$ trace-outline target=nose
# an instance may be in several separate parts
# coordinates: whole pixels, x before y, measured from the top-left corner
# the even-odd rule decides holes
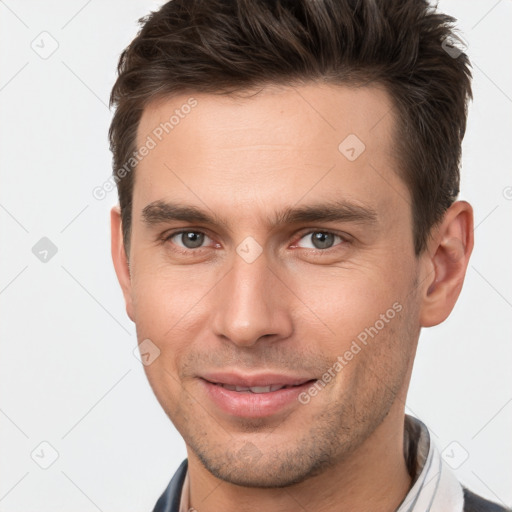
[[[250,347],[256,344],[260,339],[275,340],[287,338],[293,333],[293,324],[290,312],[291,293],[277,275],[277,271],[270,268],[263,252],[255,261],[249,263],[235,254],[233,267],[217,286],[216,303],[212,326],[216,335],[224,338],[241,347]]]

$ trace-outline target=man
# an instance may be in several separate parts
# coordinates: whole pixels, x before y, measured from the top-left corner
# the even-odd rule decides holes
[[[453,43],[453,18],[440,14],[420,0],[173,0],[145,19],[140,33],[122,54],[110,102],[117,108],[109,131],[121,207],[112,209],[112,254],[129,317],[135,322],[145,370],[156,397],[186,442],[187,456],[153,510],[160,512],[296,511],[448,511],[505,510],[463,488],[443,462],[424,424],[403,411],[421,327],[436,326],[448,317],[460,293],[473,244],[473,216],[470,204],[458,200],[460,150],[471,91],[468,57]]]

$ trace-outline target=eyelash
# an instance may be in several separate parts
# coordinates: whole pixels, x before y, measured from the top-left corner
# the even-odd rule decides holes
[[[315,254],[321,254],[328,253],[332,250],[336,250],[337,247],[346,245],[350,243],[350,239],[347,235],[338,233],[331,231],[319,229],[313,229],[299,234],[297,240],[298,241],[305,237],[314,233],[320,233],[333,235],[341,240],[339,243],[326,249],[319,249],[303,248],[299,247],[299,249],[305,249],[314,253]],[[209,238],[208,234],[201,230],[189,229],[184,230],[180,230],[169,233],[163,235],[162,242],[168,242],[175,236],[190,232],[198,234],[202,234]],[[176,251],[182,254],[189,255],[193,253],[209,247],[199,247],[195,249],[191,249],[183,248],[173,243]]]

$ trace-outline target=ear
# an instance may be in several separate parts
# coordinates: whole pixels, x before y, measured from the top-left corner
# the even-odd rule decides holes
[[[421,290],[422,299],[420,315],[420,323],[423,328],[437,325],[445,320],[451,312],[458,298],[462,288],[470,256],[472,252],[474,243],[473,229],[473,210],[470,204],[465,201],[456,201],[447,210],[442,221],[434,230],[424,254],[423,276],[423,286]]]
[[[128,259],[125,250],[123,240],[122,223],[120,210],[119,206],[114,206],[111,210],[111,250],[113,262],[116,274],[124,296],[127,314],[132,321],[134,321],[133,307],[131,289],[131,279]]]

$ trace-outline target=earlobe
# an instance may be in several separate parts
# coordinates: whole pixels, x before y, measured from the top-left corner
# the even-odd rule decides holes
[[[132,321],[135,321],[134,316],[131,289],[131,279],[128,259],[125,250],[123,239],[123,235],[121,215],[119,206],[114,206],[111,210],[111,252],[116,275],[122,290],[125,301],[127,314]]]
[[[473,213],[471,205],[464,201],[456,201],[446,212],[443,220],[437,228],[429,243],[425,256],[426,267],[428,271],[423,290],[422,304],[420,318],[421,327],[428,327],[436,325],[444,321],[450,314],[458,298],[461,291],[474,242],[473,231]]]

